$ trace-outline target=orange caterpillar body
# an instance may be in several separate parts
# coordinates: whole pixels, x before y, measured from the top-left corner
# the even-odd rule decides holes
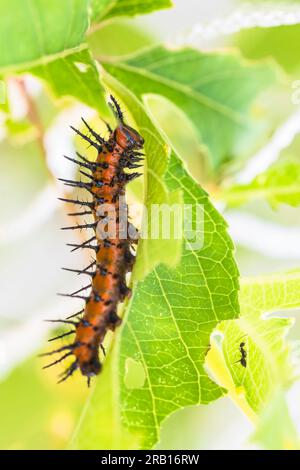
[[[60,179],[68,186],[85,188],[92,196],[92,200],[88,202],[66,199],[61,200],[86,206],[87,210],[71,215],[79,215],[92,214],[94,219],[93,223],[62,228],[73,229],[93,228],[95,232],[94,236],[80,245],[72,245],[74,250],[85,248],[94,250],[96,256],[94,261],[84,270],[67,269],[91,277],[91,284],[71,294],[60,294],[85,300],[85,306],[83,310],[65,320],[57,321],[74,325],[74,330],[68,332],[53,339],[57,339],[75,333],[74,342],[44,355],[50,355],[65,352],[61,357],[45,367],[49,367],[60,362],[70,355],[74,355],[74,361],[62,375],[60,382],[66,380],[78,367],[83,375],[88,377],[88,384],[91,377],[98,374],[101,369],[101,363],[99,359],[99,347],[103,349],[103,341],[107,331],[112,330],[122,321],[117,314],[117,306],[125,297],[129,296],[131,291],[126,285],[125,274],[131,271],[135,258],[131,251],[131,244],[137,241],[129,237],[126,227],[127,238],[123,236],[120,218],[122,207],[121,201],[125,194],[126,183],[139,176],[139,173],[125,173],[124,168],[138,168],[142,157],[138,150],[143,147],[144,141],[138,132],[125,124],[120,107],[116,100],[111,96],[113,110],[118,120],[118,125],[114,131],[108,126],[110,134],[107,142],[87,125],[83,119],[92,137],[86,136],[79,131],[73,128],[73,130],[97,149],[97,157],[95,162],[91,162],[79,154],[80,161],[65,157],[91,172],[79,171],[90,179],[88,183]],[[103,224],[108,217],[102,213],[103,205],[113,210],[115,231],[112,237],[103,237],[103,231],[99,230],[99,224]],[[89,296],[78,295],[82,290],[90,288]],[[77,322],[69,319],[82,313],[81,317]]]

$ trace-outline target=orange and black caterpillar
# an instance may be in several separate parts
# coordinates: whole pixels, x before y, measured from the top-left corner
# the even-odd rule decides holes
[[[129,237],[127,229],[127,237],[120,236],[121,227],[120,225],[121,197],[125,195],[125,184],[139,176],[139,173],[125,173],[124,168],[134,169],[139,167],[143,154],[137,151],[143,147],[144,141],[138,132],[124,123],[123,114],[118,103],[112,95],[110,104],[118,121],[117,127],[113,131],[108,124],[109,136],[107,141],[99,135],[82,119],[91,136],[86,136],[72,126],[72,129],[97,150],[97,157],[94,163],[77,153],[80,160],[65,157],[80,166],[80,172],[88,178],[88,182],[59,179],[69,186],[84,188],[92,195],[91,201],[83,201],[59,198],[63,201],[85,206],[84,211],[71,214],[72,216],[92,214],[95,222],[69,227],[64,227],[63,230],[92,228],[95,232],[92,238],[79,245],[72,244],[73,250],[80,248],[92,249],[95,253],[95,259],[89,266],[82,270],[66,269],[74,272],[90,276],[91,284],[71,294],[59,294],[85,300],[85,306],[81,311],[65,320],[52,320],[72,325],[75,329],[51,339],[51,341],[74,333],[75,337],[72,343],[45,354],[49,355],[63,353],[61,357],[45,367],[49,367],[62,361],[71,355],[75,357],[74,362],[64,371],[59,382],[66,380],[78,367],[83,375],[88,377],[88,385],[91,377],[97,375],[101,370],[101,363],[99,359],[99,347],[103,350],[103,341],[108,329],[113,330],[120,324],[121,320],[117,314],[117,307],[119,303],[129,296],[131,291],[126,284],[125,275],[132,270],[135,257],[131,250],[131,244],[137,241]],[[104,204],[112,205],[116,217],[114,238],[104,238],[98,233],[97,226],[105,216],[99,216],[99,209]],[[79,294],[87,288],[91,288],[88,297]],[[77,322],[70,319],[82,314],[81,318]]]

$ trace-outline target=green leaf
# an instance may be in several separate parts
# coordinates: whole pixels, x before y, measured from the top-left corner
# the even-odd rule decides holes
[[[88,35],[87,39],[89,47],[94,57],[100,60],[104,56],[115,56],[119,57],[123,55],[131,53],[148,46],[154,42],[150,32],[143,29],[133,20],[117,19],[113,21],[104,23],[101,28],[97,29]]]
[[[107,113],[107,107],[104,96],[104,90],[99,80],[99,75],[95,63],[90,54],[87,48],[80,51],[70,54],[65,57],[61,57],[46,64],[37,66],[30,69],[31,73],[41,78],[50,86],[51,90],[57,98],[63,98],[67,96],[74,98],[103,113]]]
[[[97,69],[84,41],[84,36],[89,23],[88,18],[88,0],[70,0],[63,2],[59,0],[53,0],[46,5],[43,0],[27,0],[21,3],[15,0],[11,2],[0,0],[0,12],[5,19],[0,25],[0,72],[3,76],[14,72],[25,73],[29,72],[38,76],[48,83],[56,97],[72,96],[103,113],[108,109],[105,103],[103,89],[100,83]],[[7,36],[10,40],[9,48],[5,45]]]
[[[235,144],[251,130],[251,122],[248,112],[251,105],[259,92],[274,81],[275,76],[271,68],[266,65],[248,64],[235,55],[214,53],[204,53],[191,49],[171,50],[158,46],[129,57],[126,61],[103,64],[108,71],[127,86],[139,97],[145,94],[155,94],[162,95],[175,103],[181,110],[185,112],[193,124],[200,140],[207,146],[211,154],[212,163],[215,167],[234,153]]]
[[[223,322],[217,327],[217,331],[221,332],[224,337],[222,344],[222,350],[228,371],[237,393],[244,396],[249,407],[256,413],[260,413],[277,390],[288,385],[295,378],[291,360],[289,346],[285,339],[289,329],[293,323],[293,319],[269,315],[277,312],[300,307],[300,271],[294,271],[289,273],[242,279],[240,295],[241,316],[239,320]],[[240,345],[243,341],[246,354],[246,367],[243,367],[239,361],[241,357]]]
[[[105,15],[114,5],[117,1],[118,0],[91,0],[91,6],[90,4],[91,10],[91,21],[94,22],[99,22]]]
[[[218,196],[230,206],[237,206],[250,201],[265,199],[269,202],[272,207],[276,208],[281,202],[295,207],[300,204],[300,160],[296,158],[286,158],[281,159],[270,167],[268,170],[254,178],[251,183],[243,185],[235,185],[226,189]]]
[[[48,2],[41,0],[25,0],[21,2],[17,0],[0,0],[0,15],[2,19],[0,29],[0,73],[18,68],[30,68],[38,63],[43,64],[56,58],[62,54],[65,56],[83,43],[85,33],[88,27],[88,0],[68,0],[63,2],[59,0],[52,0]]]
[[[124,16],[133,16],[142,14],[146,14],[160,9],[168,8],[172,6],[171,0],[92,0],[92,19],[94,22],[97,21],[109,19],[113,17]]]
[[[235,44],[239,47],[244,57],[254,60],[272,57],[289,73],[296,73],[300,65],[299,56],[296,49],[289,45],[299,43],[300,37],[300,33],[299,24],[291,24],[268,28],[258,27],[244,30],[235,36],[234,40]]]
[[[162,263],[151,271],[144,280],[135,281],[133,294],[128,305],[123,328],[118,334],[114,347],[116,370],[120,374],[110,382],[110,388],[104,396],[103,381],[99,380],[83,415],[72,445],[78,448],[100,448],[102,444],[102,432],[106,429],[106,449],[114,445],[116,437],[114,430],[105,426],[111,411],[109,407],[104,411],[103,406],[113,392],[115,398],[113,410],[116,414],[120,408],[122,427],[129,430],[134,442],[139,441],[139,447],[151,448],[159,439],[160,426],[166,417],[176,410],[193,404],[208,403],[221,395],[222,391],[207,375],[203,366],[210,339],[210,333],[219,321],[238,317],[238,272],[232,253],[233,246],[226,230],[226,223],[210,203],[206,194],[184,169],[178,157],[173,151],[168,161],[168,155],[163,149],[161,136],[136,98],[111,77],[106,77],[106,81],[131,112],[145,140],[147,159],[147,188],[149,192],[159,190],[158,182],[164,185],[171,194],[182,193],[184,204],[202,204],[204,212],[204,247],[197,249],[188,249],[185,239],[182,243],[182,256],[175,268]],[[138,258],[143,255],[142,247],[138,247]],[[157,140],[156,152],[152,145],[152,141]],[[174,254],[169,247],[169,258]],[[97,413],[97,422],[91,417]],[[165,166],[165,174],[160,170]],[[107,441],[110,432],[111,442]],[[119,446],[125,445],[118,440]]]

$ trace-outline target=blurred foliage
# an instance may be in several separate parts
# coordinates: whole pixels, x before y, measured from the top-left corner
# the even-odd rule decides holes
[[[76,422],[84,400],[87,394],[87,388],[70,382],[63,387],[57,386],[56,371],[41,371],[41,361],[34,357],[19,365],[13,372],[7,380],[1,383],[1,392],[0,409],[2,426],[5,431],[0,434],[0,449],[54,449],[66,447]]]
[[[106,108],[103,95],[103,89],[99,84],[97,68],[88,50],[84,49],[79,52],[75,52],[66,57],[60,57],[50,62],[46,68],[44,64],[35,66],[30,69],[31,73],[43,79],[50,88],[57,98],[71,97],[79,100],[101,112]],[[81,78],[84,73],[84,80]]]
[[[272,397],[266,408],[261,415],[260,420],[253,436],[252,437],[252,441],[257,442],[266,449],[271,450],[281,449],[286,450],[300,450],[300,442],[296,427],[291,418],[284,394],[280,389]]]
[[[104,56],[120,56],[131,53],[148,46],[153,42],[154,38],[147,32],[136,26],[136,23],[132,20],[124,20],[119,19],[112,22],[104,23],[102,27],[89,34],[87,38],[88,44],[93,55],[100,60]]]
[[[88,25],[88,13],[86,0],[72,0],[72,2],[62,2],[59,0],[52,0],[45,4],[44,0],[36,0],[27,4],[18,0],[1,0],[0,5],[0,11],[1,17],[6,19],[1,23],[0,34],[0,71],[14,69],[22,67],[26,64],[26,69],[30,68],[32,62],[35,62],[43,59],[44,63],[47,56],[50,62],[55,56],[63,51],[69,51],[81,45],[84,40],[84,35]],[[7,38],[9,38],[9,47],[7,47]]]
[[[249,127],[247,113],[251,103],[258,93],[273,82],[275,78],[272,68],[262,65],[247,65],[236,57],[228,54],[204,53],[190,49],[182,49],[178,51],[173,51],[160,46],[150,49],[121,62],[110,64],[104,64],[107,70],[126,85],[139,96],[146,94],[156,94],[164,96],[175,103],[190,119],[193,123],[199,139],[208,147],[211,158],[211,163],[215,169],[226,157],[232,156],[237,133],[241,136]]]
[[[300,32],[299,25],[290,25],[288,26],[281,26],[270,28],[255,28],[242,31],[234,37],[234,43],[238,45],[242,53],[246,58],[258,60],[259,59],[272,58],[276,60],[281,67],[289,73],[294,73],[298,71],[300,67],[300,60],[296,45],[300,42]]]
[[[20,217],[32,201],[35,196],[43,189],[48,179],[48,170],[42,158],[36,158],[41,152],[37,142],[33,141],[27,143],[23,143],[22,147],[9,145],[9,142],[5,141],[0,143],[0,151],[1,155],[0,164],[0,170],[1,174],[6,175],[0,189],[0,207],[2,223],[6,223],[17,217]],[[11,192],[11,187],[19,187],[18,191]],[[11,194],[9,204],[7,204],[7,194]],[[11,171],[12,161],[14,162],[14,172]]]
[[[172,6],[171,0],[131,0],[129,3],[128,0],[92,0],[91,4],[92,12],[92,20],[95,22],[104,21],[110,19],[114,17],[123,16],[132,16],[149,13],[158,10],[162,8],[167,8]]]
[[[285,158],[280,159],[271,166],[263,173],[255,177],[249,184],[239,185],[235,185],[224,190],[219,197],[231,206],[238,206],[250,200],[252,201],[266,199],[274,209],[281,203],[289,204],[295,207],[299,205],[300,201],[300,159],[295,157]]]

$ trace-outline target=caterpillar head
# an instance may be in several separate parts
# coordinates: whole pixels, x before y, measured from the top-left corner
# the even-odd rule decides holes
[[[110,96],[112,103],[109,103],[112,109],[114,114],[117,119],[119,124],[115,131],[115,138],[118,145],[122,148],[132,150],[137,149],[141,149],[144,144],[144,140],[140,134],[136,130],[132,128],[128,125],[124,123],[124,117],[121,109],[119,104],[115,98],[111,94]]]
[[[121,122],[117,128],[116,127],[115,134],[115,138],[118,145],[123,148],[132,150],[136,149],[140,149],[142,148],[144,144],[144,140],[140,134],[135,130],[129,126],[122,123]]]

